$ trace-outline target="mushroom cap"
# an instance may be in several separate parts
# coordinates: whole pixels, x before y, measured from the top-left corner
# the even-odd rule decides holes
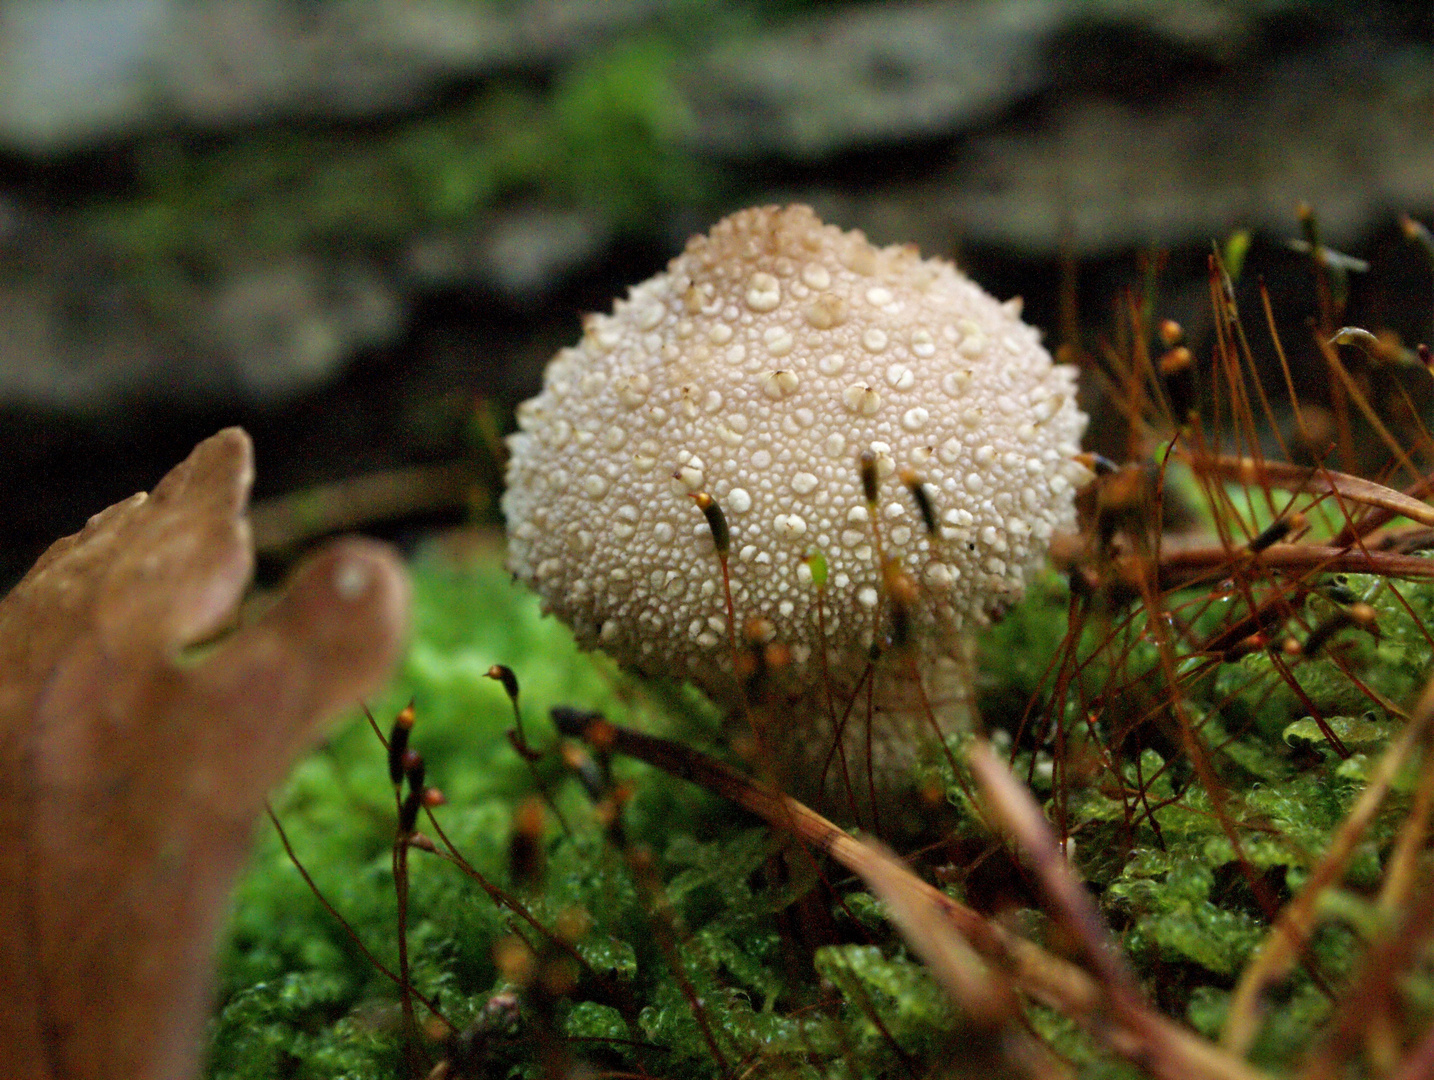
[[[920,587],[908,617],[918,639],[948,641],[990,610],[1017,597],[1053,533],[1074,524],[1073,493],[1085,470],[1073,460],[1087,419],[1076,404],[1075,369],[1053,363],[1036,331],[1019,320],[1019,301],[1000,304],[944,260],[921,259],[913,245],[876,249],[860,234],[826,226],[805,206],[750,208],[727,217],[605,315],[588,316],[580,344],[561,350],[548,366],[541,394],[519,406],[503,504],[510,535],[510,567],[588,647],[599,646],[632,668],[690,679],[721,699],[734,683],[722,571],[707,521],[690,495],[708,492],[730,527],[730,586],[738,628],[759,617],[790,650],[794,677],[817,676],[819,635],[811,553],[825,559],[822,623],[829,672],[863,664],[881,634],[886,580],[877,548]],[[897,475],[908,467],[920,478],[939,527],[930,535],[914,495]],[[857,459],[872,453],[880,485],[874,513],[865,496]]]

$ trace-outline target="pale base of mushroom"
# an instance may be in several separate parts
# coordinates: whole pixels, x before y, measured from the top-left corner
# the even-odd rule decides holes
[[[756,737],[760,762],[767,779],[813,807],[841,821],[872,825],[873,792],[879,820],[883,804],[917,793],[923,767],[944,757],[947,737],[970,730],[976,714],[973,697],[975,642],[969,635],[951,632],[940,641],[903,651],[891,650],[874,661],[852,664],[829,671],[825,682],[796,693],[771,692],[769,701],[756,703],[751,712],[760,729]]]

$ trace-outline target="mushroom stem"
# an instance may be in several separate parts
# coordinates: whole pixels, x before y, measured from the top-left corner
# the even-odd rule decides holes
[[[893,649],[857,664],[828,664],[820,686],[784,696],[775,706],[787,717],[786,738],[775,748],[782,759],[791,763],[788,791],[799,799],[859,823],[870,822],[876,828],[875,814],[885,794],[911,786],[920,769],[943,759],[952,764],[947,740],[970,729],[975,719],[973,687],[975,644],[970,634],[950,634],[937,646],[914,646],[904,651]]]

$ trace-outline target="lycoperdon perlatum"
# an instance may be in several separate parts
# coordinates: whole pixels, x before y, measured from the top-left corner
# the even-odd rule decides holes
[[[1075,459],[1087,418],[1077,406],[1075,368],[1054,364],[1015,302],[999,303],[946,261],[921,258],[913,245],[876,248],[861,234],[822,224],[807,206],[750,208],[727,217],[606,314],[587,317],[581,342],[553,357],[539,395],[520,405],[503,499],[512,568],[587,647],[600,647],[633,669],[691,680],[721,702],[736,693],[723,579],[708,521],[691,496],[709,493],[730,526],[730,585],[738,632],[757,618],[763,634],[787,646],[778,754],[794,773],[828,760],[833,729],[861,689],[845,739],[856,770],[871,768],[885,789],[969,713],[971,648],[967,631],[993,608],[1018,597],[1054,533],[1074,526],[1073,494],[1087,473]],[[905,657],[871,660],[888,636],[882,617],[894,572],[916,587],[903,617],[910,638]],[[878,482],[875,503],[863,491],[861,455]],[[937,529],[929,530],[913,486],[924,494]],[[864,757],[870,720],[872,759]],[[876,663],[870,691],[863,676]]]

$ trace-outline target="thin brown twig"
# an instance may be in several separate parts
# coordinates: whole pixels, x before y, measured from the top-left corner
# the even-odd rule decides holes
[[[1384,510],[1394,515],[1401,515],[1426,525],[1434,526],[1434,508],[1413,496],[1368,479],[1319,467],[1292,465],[1265,459],[1258,461],[1243,457],[1186,455],[1185,460],[1196,473],[1216,476],[1229,481],[1302,493],[1329,494]]]
[[[266,800],[265,809],[279,836],[289,858],[317,900],[335,920],[365,958],[381,974],[392,982],[402,991],[404,987],[404,981],[373,954],[353,929],[321,892],[296,853],[286,832],[270,805]],[[419,1002],[451,1028],[453,1028],[433,1001],[410,986],[407,991]]]
[[[1305,573],[1314,571],[1360,573],[1389,577],[1422,580],[1434,579],[1434,561],[1423,557],[1375,550],[1365,551],[1335,548],[1317,544],[1276,544],[1259,553],[1258,560],[1265,569]],[[1113,560],[1113,566],[1122,579],[1136,586],[1158,573],[1158,587],[1164,591],[1229,576],[1232,565],[1238,565],[1239,556],[1223,545],[1165,551],[1158,565],[1138,556],[1123,556]]]
[[[286,551],[315,538],[334,533],[351,531],[376,522],[422,513],[457,510],[466,506],[476,478],[472,467],[466,460],[436,464],[390,469],[327,483],[254,504],[249,515],[255,547],[260,554],[273,554]]]
[[[1115,1052],[1171,1080],[1262,1080],[1265,1074],[1176,1023],[1153,1012],[1115,1008],[1100,982],[1078,966],[1048,953],[1039,946],[989,920],[912,874],[909,888],[933,905],[981,958],[1006,975],[1017,989],[1038,1001],[1060,1009],[1105,1042]],[[597,733],[602,744],[726,797],[781,830],[788,831],[863,878],[886,867],[877,851],[786,794],[756,783],[717,760],[683,745],[613,725],[598,717],[582,714],[580,724],[562,733],[581,738]]]
[[[994,818],[1009,831],[1030,863],[1055,915],[1080,944],[1088,962],[1101,979],[1109,993],[1139,1000],[1136,980],[1110,935],[1089,895],[1071,873],[1062,849],[1048,822],[1028,790],[1017,782],[984,740],[977,740],[967,753],[967,763]]]

